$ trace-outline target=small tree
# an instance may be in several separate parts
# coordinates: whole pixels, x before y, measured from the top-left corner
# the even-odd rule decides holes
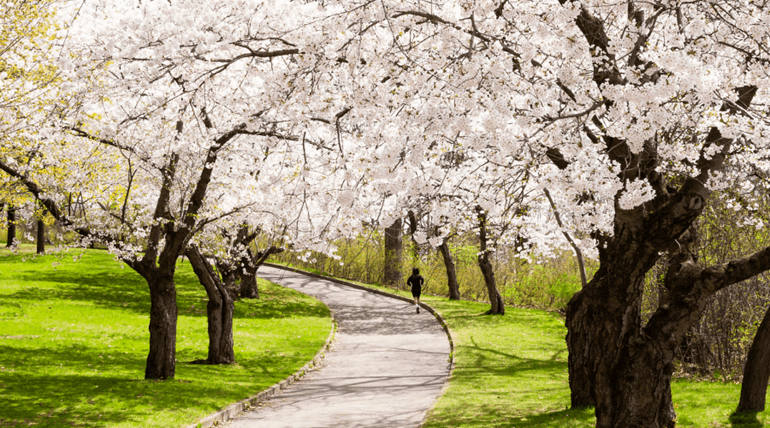
[[[386,227],[384,233],[384,245],[385,257],[383,279],[384,284],[389,285],[396,285],[402,283],[402,278],[401,269],[403,261],[402,259],[403,247],[402,237],[403,233],[402,228],[402,220],[397,217],[390,226]]]

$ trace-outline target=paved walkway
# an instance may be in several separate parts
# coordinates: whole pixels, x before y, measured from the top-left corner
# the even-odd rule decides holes
[[[311,372],[303,379],[267,401],[263,407],[244,413],[225,425],[232,428],[281,427],[303,428],[348,427],[418,427],[439,395],[447,379],[449,367],[448,356],[450,349],[446,335],[433,315],[424,310],[416,315],[414,304],[272,267],[262,266],[259,272],[259,276],[315,297],[325,303],[333,312],[338,324],[336,339],[320,370]]]

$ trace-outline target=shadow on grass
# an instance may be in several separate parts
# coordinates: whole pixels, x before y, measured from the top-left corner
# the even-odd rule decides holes
[[[84,255],[82,261],[75,262],[55,256],[40,257],[30,262],[22,262],[11,255],[6,260],[19,263],[30,263],[30,271],[17,271],[13,276],[26,284],[45,283],[56,284],[51,287],[29,287],[10,294],[0,295],[0,304],[12,305],[21,300],[36,301],[54,299],[86,302],[110,309],[119,309],[143,315],[149,314],[150,308],[149,291],[147,283],[140,275],[129,268],[119,269],[120,264],[114,261],[108,253],[88,253]],[[271,290],[259,299],[246,299],[237,301],[234,313],[234,318],[250,318],[271,319],[297,316],[328,317],[328,313],[322,303],[309,305],[289,292],[281,288],[266,286]],[[206,293],[188,263],[180,260],[175,277],[179,315],[198,317],[206,317]],[[56,269],[40,269],[39,264],[50,266],[51,262],[63,263]]]
[[[139,275],[129,269],[121,269],[108,254],[87,252],[79,262],[48,256],[25,262],[19,257],[0,256],[0,286],[7,286],[0,295],[0,306],[8,315],[0,342],[0,397],[4,398],[0,411],[0,426],[90,426],[94,427],[135,426],[176,426],[185,421],[192,421],[228,404],[245,398],[287,376],[308,360],[308,353],[284,352],[284,348],[295,349],[289,344],[236,352],[237,365],[209,366],[177,364],[176,379],[162,382],[142,380],[146,356],[146,330],[136,328],[150,312],[148,285]],[[176,277],[180,318],[196,318],[186,324],[191,341],[177,343],[177,356],[181,360],[193,352],[205,353],[205,293],[187,263],[181,266]],[[302,315],[328,318],[328,310],[322,304],[276,286],[270,285],[264,287],[264,299],[236,303],[236,318],[282,318]],[[56,308],[66,319],[51,318],[47,305]],[[202,332],[194,337],[190,324],[199,325]],[[51,262],[62,263],[54,269]],[[93,311],[94,307],[110,311]]]
[[[81,345],[77,349],[57,348],[22,349],[10,347],[0,347],[0,363],[4,369],[0,373],[0,382],[6,395],[15,398],[0,407],[0,425],[35,424],[46,426],[80,426],[85,423],[90,426],[109,426],[133,420],[147,420],[140,414],[171,409],[177,403],[198,402],[204,398],[201,389],[202,385],[186,385],[182,388],[173,386],[182,384],[176,381],[156,382],[128,378],[125,373],[141,374],[143,360],[132,354],[129,358],[114,358],[105,363],[103,349],[85,347]]]
[[[0,389],[5,397],[14,397],[0,406],[0,426],[32,425],[51,426],[84,426],[109,427],[124,423],[139,426],[164,413],[184,414],[189,409],[196,409],[188,416],[190,421],[216,410],[226,404],[240,400],[259,390],[255,384],[262,377],[283,378],[286,374],[274,373],[277,367],[296,367],[301,363],[296,356],[261,355],[239,358],[239,364],[231,366],[200,366],[184,364],[177,364],[177,380],[153,381],[136,378],[143,373],[144,357],[138,353],[115,355],[108,355],[108,351],[98,346],[90,347],[81,344],[76,347],[69,346],[28,348],[24,349],[0,345]],[[227,388],[222,388],[221,376],[227,376]]]
[[[556,426],[554,427],[569,426],[592,426],[595,421],[594,409],[590,408],[579,408],[577,409],[570,409],[530,415],[523,417],[510,419],[511,425],[518,428],[529,427]]]
[[[430,427],[499,428],[522,428],[526,427],[553,428],[586,428],[595,426],[594,409],[590,408],[567,409],[554,411],[528,412],[524,415],[514,415],[503,406],[495,405],[482,405],[475,409],[475,415],[460,411],[452,414],[441,415],[430,420],[426,426]]]
[[[487,304],[441,302],[440,310],[455,335],[455,367],[450,386],[426,425],[431,428],[458,426],[466,428],[497,427],[588,427],[596,423],[593,409],[568,409],[570,401],[567,367],[567,353],[563,338],[566,332],[561,318],[550,313],[524,309],[512,309],[503,316],[489,316],[484,314]]]
[[[733,428],[760,428],[764,426],[763,423],[758,420],[757,416],[759,412],[738,412],[736,411],[730,415],[729,420]]]

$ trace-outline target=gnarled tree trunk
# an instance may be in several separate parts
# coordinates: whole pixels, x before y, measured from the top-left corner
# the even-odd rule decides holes
[[[640,307],[644,275],[659,257],[656,246],[645,237],[654,234],[649,227],[628,227],[619,230],[600,254],[602,266],[587,286],[575,295],[568,305],[567,316],[570,381],[573,405],[594,404],[598,427],[674,427],[675,419],[670,387],[675,348],[705,310],[709,297],[719,290],[770,268],[770,246],[745,258],[706,268],[698,266],[696,258],[690,253],[687,233],[679,235],[674,243],[678,249],[670,258],[664,285],[666,290],[661,297],[658,308],[645,326],[641,325]],[[666,229],[679,229],[675,222],[663,222]],[[687,202],[685,206],[698,206]]]
[[[402,282],[401,268],[402,262],[402,220],[399,218],[394,221],[393,224],[385,229],[385,237],[384,241],[385,251],[385,255],[383,277],[383,283],[389,285],[396,285]]]
[[[228,289],[228,285],[232,286],[233,275],[228,276],[230,284],[223,282],[210,264],[195,246],[190,246],[186,252],[194,271],[205,289],[208,296],[207,311],[209,344],[206,364],[230,364],[235,363],[233,331],[233,321],[234,301]]]
[[[760,325],[750,348],[744,368],[740,399],[737,410],[741,412],[759,412],[765,410],[766,396],[770,374],[770,309],[768,309]]]
[[[639,310],[641,293],[628,293],[626,289],[637,290],[643,286],[644,275],[634,275],[635,268],[630,266],[624,269],[606,269],[599,271],[583,290],[577,293],[569,303],[567,309],[569,382],[570,383],[572,407],[596,406],[597,427],[646,426],[655,427],[671,427],[674,415],[669,388],[675,342],[660,347],[650,346],[651,342],[641,335]]]
[[[439,248],[445,267],[447,276],[449,296],[450,300],[460,300],[459,286],[455,266],[447,241],[443,240]]]

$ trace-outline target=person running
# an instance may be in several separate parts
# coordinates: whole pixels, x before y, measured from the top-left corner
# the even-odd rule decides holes
[[[422,286],[424,282],[424,278],[420,274],[418,268],[413,268],[412,275],[408,278],[407,283],[411,288],[411,292],[413,296],[416,308],[416,313],[420,313],[420,299]]]

